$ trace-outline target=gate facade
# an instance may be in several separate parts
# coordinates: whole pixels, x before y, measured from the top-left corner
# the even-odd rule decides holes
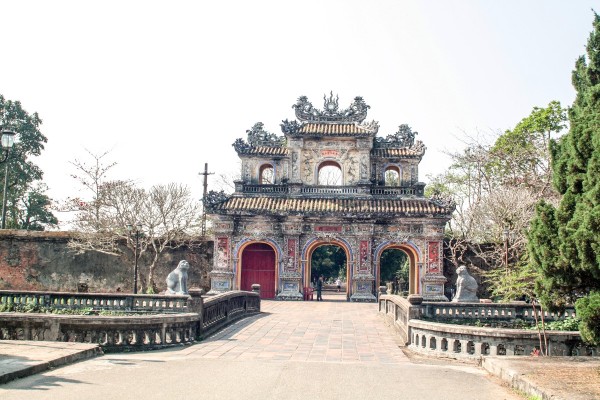
[[[348,301],[375,301],[379,282],[379,263],[382,252],[392,247],[406,252],[410,263],[408,288],[410,294],[421,294],[426,300],[445,301],[442,250],[444,227],[455,207],[453,203],[438,196],[424,197],[425,184],[418,181],[418,166],[427,149],[408,125],[400,125],[398,131],[385,137],[377,136],[379,125],[376,121],[365,122],[368,106],[361,97],[356,97],[348,109],[339,109],[337,96],[324,96],[324,110],[315,109],[304,95],[294,105],[296,120],[281,122],[282,137],[265,131],[262,123],[255,124],[247,133],[247,139],[238,139],[232,144],[241,161],[241,179],[235,182],[235,192],[230,195],[214,192],[208,194],[205,207],[211,218],[215,241],[214,265],[211,274],[211,294],[236,289],[247,289],[248,279],[255,279],[272,288],[275,298],[285,300],[302,300],[303,292],[310,282],[310,256],[315,248],[324,244],[334,244],[343,248],[347,257]],[[258,254],[268,254],[271,261],[258,262]]]

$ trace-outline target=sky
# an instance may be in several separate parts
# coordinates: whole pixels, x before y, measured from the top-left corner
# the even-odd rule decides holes
[[[175,182],[187,185],[198,200],[202,195],[202,177],[198,175],[207,163],[211,172],[233,176],[239,167],[237,155],[231,144],[257,122],[263,122],[267,131],[281,135],[280,121],[295,118],[292,106],[300,95],[306,95],[315,107],[322,108],[324,94],[338,94],[341,109],[349,106],[355,96],[362,96],[371,107],[366,120],[378,120],[380,137],[395,133],[399,124],[409,124],[428,148],[420,166],[420,179],[443,172],[451,161],[445,153],[462,149],[466,137],[499,133],[513,127],[536,106],[543,107],[554,99],[571,106],[575,96],[570,79],[576,58],[585,53],[585,44],[592,28],[593,8],[600,11],[600,2],[585,0],[412,0],[198,1],[20,1],[0,0],[2,43],[0,55],[0,93],[9,100],[19,100],[29,113],[38,112],[43,121],[42,132],[49,139],[42,154],[34,160],[43,170],[49,196],[58,201],[67,197],[86,196],[72,177],[72,161],[92,162],[88,152],[98,155],[108,151],[105,161],[117,163],[108,176],[113,179],[130,179],[144,187]],[[215,176],[209,176],[209,189],[217,189]],[[57,212],[57,216],[63,223],[69,218]]]

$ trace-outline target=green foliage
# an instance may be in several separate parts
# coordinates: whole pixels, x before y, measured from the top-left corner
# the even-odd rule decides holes
[[[587,57],[582,56],[577,61],[571,78],[577,94],[574,104],[569,110],[570,129],[568,134],[550,144],[554,186],[563,197],[557,209],[547,204],[540,204],[531,227],[529,250],[532,264],[543,276],[538,286],[539,295],[545,303],[559,306],[563,303],[577,299],[582,315],[578,312],[582,337],[595,342],[600,336],[600,325],[597,321],[600,314],[600,302],[596,300],[600,285],[600,16],[594,12],[593,30],[590,35],[587,46]]]
[[[580,333],[584,341],[597,346],[600,345],[600,291],[596,291],[585,297],[579,299],[576,303],[576,312],[581,322],[579,325]]]
[[[31,157],[39,156],[44,148],[47,138],[41,133],[40,128],[42,121],[37,113],[30,114],[22,108],[20,101],[7,100],[0,94],[0,124],[6,129],[16,132],[14,147],[9,151],[9,158],[0,170],[0,182],[4,182],[6,171],[8,172],[6,228],[13,228],[43,230],[46,226],[55,224],[56,219],[48,209],[50,201],[34,183],[42,179],[43,173],[40,168],[31,161]],[[31,224],[23,224],[22,216],[29,215],[29,221],[36,220]],[[0,201],[3,194],[0,190]]]
[[[496,300],[503,302],[508,302],[516,300],[535,299],[534,283],[539,277],[539,273],[535,270],[531,268],[526,264],[520,264],[513,268],[501,268],[493,269],[483,274],[484,279],[489,286],[489,289]]]
[[[580,320],[577,316],[574,318],[567,318],[563,320],[559,320],[555,321],[547,322],[544,325],[545,330],[558,331],[575,331],[579,330]],[[542,324],[540,320],[537,326],[533,326],[528,329],[537,329],[542,329]]]
[[[553,136],[557,135],[565,128],[566,112],[558,101],[553,101],[545,108],[534,107],[530,115],[519,122],[513,130],[508,130],[498,138],[490,150],[492,157],[488,166],[490,173],[498,178],[501,182],[515,187],[524,185],[533,189],[537,192],[544,192],[550,187],[551,173],[549,162],[549,144]]]
[[[346,253],[340,246],[332,245],[324,245],[315,249],[312,255],[311,270],[311,281],[315,282],[321,274],[325,279],[332,278],[336,278],[345,274],[346,264]]]
[[[405,288],[409,280],[409,262],[408,257],[404,251],[397,249],[387,249],[382,254],[380,260],[380,281],[382,285],[386,282],[392,282],[394,278],[403,279],[405,283]]]
[[[16,304],[11,301],[0,305],[0,312],[36,313],[70,315],[93,315],[97,313],[91,308],[63,308],[47,307],[32,303]]]

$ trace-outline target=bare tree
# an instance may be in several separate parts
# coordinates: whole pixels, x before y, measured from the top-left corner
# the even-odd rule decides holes
[[[119,255],[124,252],[123,243],[130,252],[137,254],[138,259],[149,259],[141,257],[145,254],[149,254],[150,263],[147,267],[147,280],[145,286],[147,291],[156,291],[155,268],[163,253],[168,249],[174,249],[190,243],[191,237],[198,236],[199,224],[200,204],[193,199],[190,189],[180,184],[156,185],[147,191],[127,181],[110,181],[99,184],[97,201],[89,206],[81,206],[75,218],[76,236],[69,244],[72,248],[82,251],[90,250]],[[128,226],[140,226],[140,234],[137,241],[128,229]]]

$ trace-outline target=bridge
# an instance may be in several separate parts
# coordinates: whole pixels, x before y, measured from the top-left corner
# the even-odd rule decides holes
[[[0,385],[0,396],[3,400],[20,399],[102,399],[127,398],[278,399],[419,399],[428,398],[451,399],[522,399],[475,365],[415,356],[402,347],[398,336],[378,313],[377,305],[372,303],[351,303],[337,300],[336,294],[327,294],[324,302],[293,302],[261,301],[261,313],[238,321],[198,343],[151,352],[119,353],[108,354]]]

